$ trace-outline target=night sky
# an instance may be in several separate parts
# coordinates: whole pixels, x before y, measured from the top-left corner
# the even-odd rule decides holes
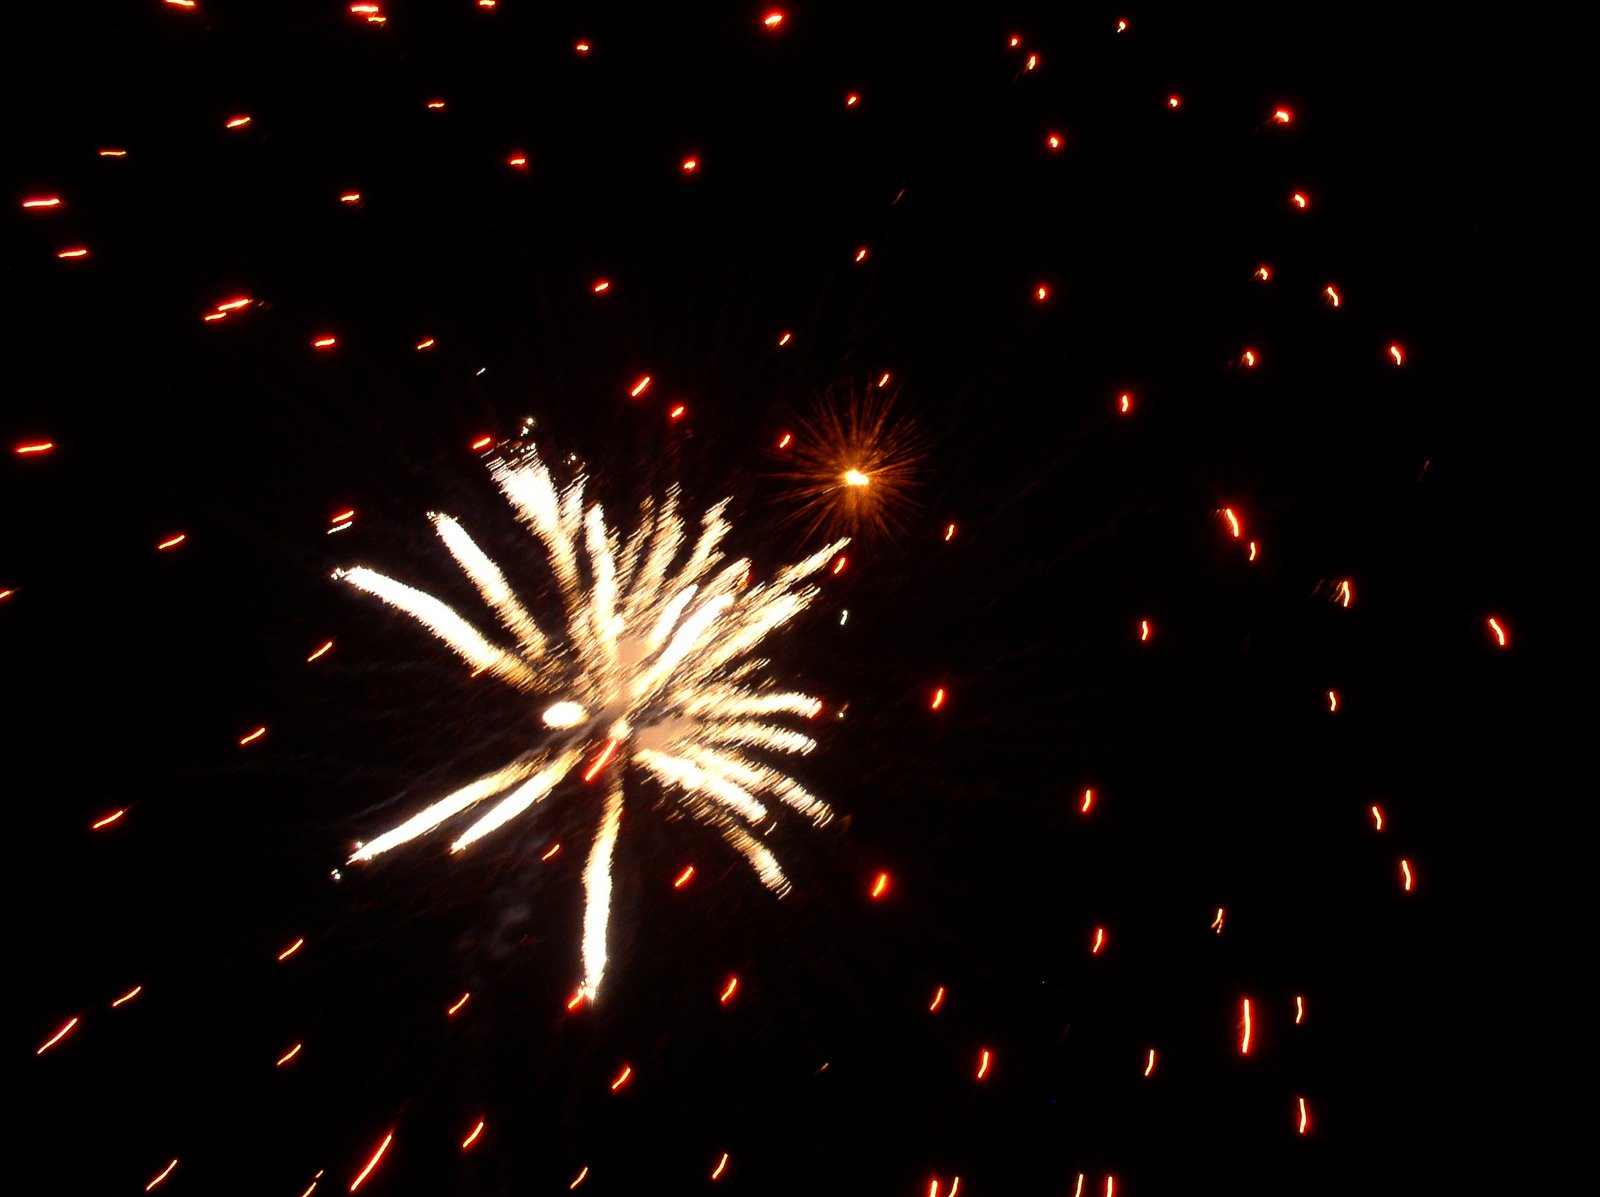
[[[1512,1191],[1537,1177],[1559,1098],[1546,1085],[1570,999],[1534,973],[1560,937],[1539,742],[1546,732],[1532,664],[1565,634],[1541,594],[1545,416],[1569,310],[1534,280],[1590,255],[1533,196],[1594,197],[1537,165],[1526,29],[1307,7],[918,4],[674,5],[380,0],[375,15],[341,5],[136,1],[96,15],[52,4],[9,15],[0,633],[9,854],[2,1189],[25,1194],[344,1194],[390,1133],[364,1194],[689,1193],[964,1196]],[[494,627],[427,522],[432,510],[461,518],[535,611],[556,611],[547,565],[484,468],[523,428],[627,528],[642,500],[679,483],[691,514],[731,495],[729,547],[763,577],[819,548],[784,484],[784,442],[815,409],[878,395],[923,445],[902,527],[859,538],[808,613],[764,647],[774,677],[825,702],[796,774],[838,814],[822,829],[786,816],[767,839],[795,887],[779,901],[718,838],[629,775],[603,993],[574,1012],[583,871],[599,799],[581,780],[459,857],[435,833],[369,864],[346,865],[352,847],[526,748],[535,710],[398,613],[331,579],[338,566],[371,565]]]

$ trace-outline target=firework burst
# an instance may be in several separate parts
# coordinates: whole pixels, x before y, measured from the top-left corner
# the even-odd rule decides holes
[[[805,535],[886,536],[902,530],[918,506],[914,492],[926,471],[928,443],[916,422],[897,407],[886,376],[871,389],[831,390],[819,397],[778,448],[784,466],[776,475],[784,484],[782,499],[790,508],[789,520],[802,526]]]
[[[514,461],[495,460],[490,473],[515,511],[544,548],[564,607],[564,628],[548,633],[513,592],[502,572],[453,517],[430,516],[440,537],[515,645],[500,647],[442,601],[362,566],[334,575],[412,616],[471,665],[536,699],[543,744],[435,802],[356,850],[351,861],[366,861],[421,836],[493,797],[497,800],[456,836],[450,851],[459,852],[545,801],[572,772],[604,786],[596,832],[584,872],[583,995],[596,997],[606,966],[612,867],[630,767],[650,777],[689,814],[715,828],[780,897],[790,886],[776,858],[759,837],[772,798],[822,825],[832,817],[828,807],[759,753],[807,754],[816,742],[783,720],[815,717],[822,704],[813,696],[780,689],[762,675],[768,662],[753,655],[766,638],[794,620],[819,594],[807,581],[847,542],[841,540],[782,570],[768,583],[750,585],[750,560],[727,561],[719,546],[729,531],[725,500],[706,511],[690,549],[674,488],[660,505],[648,504],[633,534],[623,538],[596,503],[585,507],[583,474],[561,488],[531,446]]]

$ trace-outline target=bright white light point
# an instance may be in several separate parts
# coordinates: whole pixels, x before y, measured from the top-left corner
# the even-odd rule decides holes
[[[863,487],[869,485],[870,479],[866,474],[855,468],[850,468],[843,473],[843,480],[847,485],[855,487]]]
[[[588,719],[588,713],[582,705],[571,701],[562,701],[553,704],[545,710],[542,717],[545,724],[552,729],[566,729],[574,727]]]

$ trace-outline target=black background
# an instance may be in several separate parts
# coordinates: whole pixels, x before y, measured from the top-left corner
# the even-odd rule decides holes
[[[149,3],[98,13],[52,6],[9,17],[4,435],[59,447],[5,463],[0,621],[11,856],[4,1172],[14,1193],[135,1193],[175,1155],[172,1193],[342,1191],[389,1127],[397,1134],[370,1193],[559,1193],[586,1164],[590,1193],[699,1192],[726,1150],[725,1188],[748,1193],[924,1194],[934,1176],[976,1195],[1090,1192],[1147,1193],[1413,1192],[1530,1183],[1551,1160],[1568,995],[1539,971],[1557,949],[1570,794],[1553,797],[1535,662],[1569,632],[1545,596],[1571,303],[1548,281],[1590,257],[1567,223],[1593,196],[1537,145],[1560,109],[1535,80],[1561,30],[1522,20],[1460,27],[1344,8],[797,5],[773,34],[753,6],[388,4],[382,30],[329,5]],[[794,820],[773,838],[796,889],[779,903],[704,828],[660,817],[642,783],[625,817],[604,1000],[570,1016],[591,798],[581,786],[457,860],[438,836],[331,881],[350,844],[520,749],[530,713],[394,614],[328,580],[334,566],[364,562],[478,612],[423,513],[460,516],[531,597],[547,583],[468,445],[535,416],[550,454],[579,453],[615,516],[677,479],[694,507],[733,495],[734,546],[767,572],[807,551],[787,522],[770,445],[818,391],[871,385],[886,370],[933,444],[919,514],[904,535],[861,546],[800,626],[771,645],[775,673],[826,697],[830,720],[803,776],[844,815],[819,833]],[[1262,558],[1247,564],[1221,509],[1239,510]],[[1258,1011],[1251,1057],[1236,1052],[1239,1001]],[[201,314],[237,293],[261,303],[218,325]],[[80,1027],[43,1057],[34,1049],[74,1014]]]

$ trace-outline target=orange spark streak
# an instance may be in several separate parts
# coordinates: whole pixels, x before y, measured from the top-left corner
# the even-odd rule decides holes
[[[693,865],[689,865],[680,873],[673,883],[674,888],[682,888],[691,880],[695,873],[695,869]]]
[[[787,345],[792,338],[792,333],[785,331],[780,336],[777,344],[781,347]]]
[[[119,808],[91,824],[91,830],[99,830],[121,819],[127,812],[127,808]]]
[[[792,443],[793,439],[792,433],[784,432],[778,441],[777,448],[781,450],[786,448]]]
[[[1264,264],[1257,268],[1254,276],[1257,280],[1265,282],[1270,280],[1271,274],[1270,268]]]
[[[870,895],[875,900],[881,898],[887,890],[889,885],[889,876],[887,872],[880,872],[875,879]]]
[[[1324,294],[1329,299],[1331,306],[1337,309],[1341,306],[1342,300],[1341,295],[1333,285],[1329,285],[1324,288]]]
[[[558,854],[561,848],[560,843],[556,843],[541,855],[541,861],[548,861]]]
[[[20,205],[25,209],[49,209],[60,207],[63,201],[57,196],[24,199]]]
[[[1329,710],[1331,714],[1338,710],[1338,696],[1335,690],[1330,689],[1327,693],[1329,704]]]
[[[584,989],[578,988],[567,1002],[566,1007],[569,1012],[575,1010],[584,1003],[586,995]]]
[[[446,102],[439,99],[436,99],[425,102],[428,109],[441,110],[446,107]]]
[[[848,107],[855,107],[859,102],[859,95],[855,93],[850,93],[846,95],[845,104]]]
[[[303,947],[305,941],[303,937],[297,939],[280,953],[277,958],[280,962],[284,961],[297,952]]]
[[[360,202],[362,198],[361,193],[357,192],[342,193],[339,197],[339,202],[347,204],[356,204]]]
[[[1255,352],[1252,348],[1246,348],[1241,355],[1241,362],[1247,368],[1254,368],[1257,363],[1257,356]]]
[[[1121,414],[1127,414],[1131,412],[1132,404],[1132,397],[1130,393],[1123,392],[1118,396],[1118,409]]]
[[[1383,829],[1384,821],[1381,809],[1377,804],[1373,804],[1369,808],[1374,820],[1375,830],[1380,831]]]
[[[1042,303],[1048,300],[1050,293],[1048,286],[1044,284],[1036,285],[1034,293],[1036,301]]]
[[[150,1192],[164,1181],[172,1172],[176,1167],[179,1161],[174,1157],[164,1169],[147,1183],[145,1187],[145,1192]]]
[[[312,346],[317,349],[325,349],[333,347],[337,344],[337,338],[331,335],[325,335],[312,341]]]
[[[1290,198],[1290,202],[1298,209],[1303,210],[1307,208],[1309,203],[1308,196],[1300,192],[1294,192]]]
[[[1347,579],[1343,579],[1338,584],[1337,590],[1338,600],[1344,608],[1349,608],[1353,599],[1352,583]]]
[[[1297,1098],[1299,1112],[1298,1131],[1299,1135],[1304,1135],[1308,1133],[1309,1125],[1309,1117],[1307,1103],[1304,1097]]]
[[[591,290],[597,294],[607,292],[611,285],[608,279],[598,279],[592,286]]]
[[[943,706],[946,695],[945,689],[941,687],[936,689],[932,697],[930,704],[930,709],[934,710],[938,710]]]
[[[848,558],[842,553],[836,560],[831,571],[833,575],[837,575],[843,572],[846,567]]]
[[[41,1055],[59,1042],[77,1026],[80,1020],[78,1016],[74,1016],[65,1024],[49,1039],[36,1050],[36,1056]]]
[[[1295,1000],[1296,1007],[1295,1022],[1296,1026],[1302,1024],[1304,1017],[1304,1000],[1302,995],[1296,995]]]
[[[1249,1055],[1252,1033],[1251,1000],[1245,997],[1242,1001],[1242,1035],[1240,1045],[1240,1055]]]
[[[429,337],[417,343],[415,347],[417,351],[423,351],[432,348],[436,343],[435,338]]]
[[[1505,648],[1508,644],[1508,635],[1496,617],[1490,616],[1487,620],[1487,625],[1497,641],[1498,647]]]
[[[330,639],[320,646],[311,654],[306,659],[307,663],[313,662],[333,649],[334,641]]]
[[[447,1008],[447,1017],[453,1017],[463,1008],[470,998],[470,991],[463,993],[461,997],[453,1004]]]
[[[507,159],[507,164],[516,169],[526,169],[527,165],[527,157],[523,154],[519,152],[513,152]]]
[[[164,550],[172,548],[182,543],[187,539],[186,534],[179,533],[172,536],[158,543],[157,550]]]
[[[854,258],[855,262],[859,263],[865,260],[868,255],[868,250],[866,246],[860,246],[856,252]]]
[[[585,773],[582,779],[586,782],[592,781],[603,769],[613,757],[620,742],[618,738],[613,737],[608,742],[604,750]]]
[[[1222,513],[1230,525],[1232,537],[1236,539],[1240,538],[1242,530],[1240,521],[1231,507],[1223,509]]]
[[[982,1049],[979,1065],[976,1074],[976,1079],[980,1081],[985,1078],[990,1068],[991,1062],[991,1053],[989,1049]]]
[[[470,448],[476,451],[480,451],[491,446],[493,442],[493,438],[489,436],[485,435],[472,442]]]
[[[1147,1078],[1152,1075],[1156,1061],[1156,1049],[1152,1048],[1148,1049],[1147,1062],[1142,1075]]]
[[[1081,802],[1080,813],[1088,814],[1093,804],[1095,796],[1094,792],[1092,788],[1086,788],[1083,792]]]
[[[681,164],[681,168],[684,173],[694,173],[698,168],[699,164],[696,158],[691,157],[683,160]]]
[[[880,377],[877,384],[880,389],[887,387],[891,379],[891,375],[890,372],[885,371]]]
[[[946,989],[942,986],[938,986],[934,994],[932,1000],[928,1008],[929,1012],[934,1012],[938,1010],[942,1004],[944,1000]]]
[[[251,123],[253,118],[248,115],[241,115],[229,119],[225,124],[225,128],[231,129],[243,127]]]
[[[1140,629],[1139,638],[1142,642],[1146,642],[1150,640],[1152,632],[1151,623],[1146,619],[1140,620]]]
[[[1082,1173],[1078,1173],[1073,1197],[1082,1197],[1083,1189],[1085,1181],[1085,1175]]]
[[[1218,907],[1211,929],[1220,934],[1223,928],[1225,915],[1225,909],[1222,907]]]
[[[239,744],[241,747],[249,744],[261,738],[266,734],[267,729],[264,725],[256,729],[239,740]]]
[[[954,522],[947,524],[943,537],[944,541],[948,542],[952,540],[957,530],[957,526]]]
[[[1399,366],[1403,364],[1403,354],[1402,347],[1397,344],[1392,344],[1388,347],[1388,351],[1395,365]]]
[[[17,445],[13,451],[18,455],[25,455],[40,454],[50,452],[56,447],[54,442],[46,441]]]
[[[718,1180],[725,1170],[729,1161],[729,1154],[724,1152],[721,1156],[718,1162],[710,1174],[710,1179],[714,1181]]]
[[[85,247],[75,247],[59,251],[56,256],[60,259],[81,259],[89,256],[89,250]]]
[[[719,999],[720,1004],[726,1004],[731,1000],[737,989],[739,984],[737,976],[731,976],[726,986]]]
[[[375,1152],[361,1171],[354,1179],[349,1187],[350,1192],[356,1192],[378,1164],[392,1142],[394,1135],[392,1130],[387,1133]]]
[[[353,518],[356,513],[355,509],[346,509],[330,517],[330,523],[339,523]]]
[[[1290,123],[1292,118],[1289,109],[1279,108],[1273,114],[1272,118],[1277,124],[1286,125]]]
[[[781,24],[785,18],[785,14],[780,11],[774,10],[763,16],[763,25],[769,30],[776,30]]]
[[[638,398],[650,385],[652,380],[650,375],[642,375],[629,392],[630,398]]]
[[[280,1067],[292,1061],[299,1055],[303,1048],[303,1043],[296,1043],[281,1057],[276,1062],[275,1066]]]
[[[98,151],[98,156],[105,157],[120,158],[127,156],[127,151],[123,149],[116,149],[106,148]]]
[[[485,1120],[480,1119],[472,1130],[462,1142],[461,1147],[463,1151],[470,1149],[480,1136],[485,1126]]]
[[[624,1064],[622,1071],[618,1075],[611,1083],[610,1087],[613,1092],[617,1091],[628,1082],[632,1074],[631,1065]]]
[[[574,1190],[582,1184],[588,1175],[589,1169],[585,1164],[569,1186],[569,1190]]]
[[[591,44],[585,41],[580,41],[575,44],[574,48],[577,53],[586,54],[592,49]]]
[[[1413,877],[1410,864],[1407,859],[1403,858],[1399,862],[1403,880],[1403,890],[1406,892],[1411,892],[1413,888]]]
[[[669,418],[675,420],[681,418],[686,412],[686,405],[679,404],[673,407],[669,413]]]
[[[1098,954],[1104,945],[1106,937],[1104,927],[1096,927],[1092,946],[1091,950],[1091,954]]]
[[[117,1008],[126,1003],[132,1000],[142,992],[142,985],[137,985],[128,992],[113,1000],[110,1004],[111,1008]]]
[[[1256,560],[1258,553],[1257,543],[1252,539],[1248,545],[1248,555],[1247,560],[1252,562]]]

